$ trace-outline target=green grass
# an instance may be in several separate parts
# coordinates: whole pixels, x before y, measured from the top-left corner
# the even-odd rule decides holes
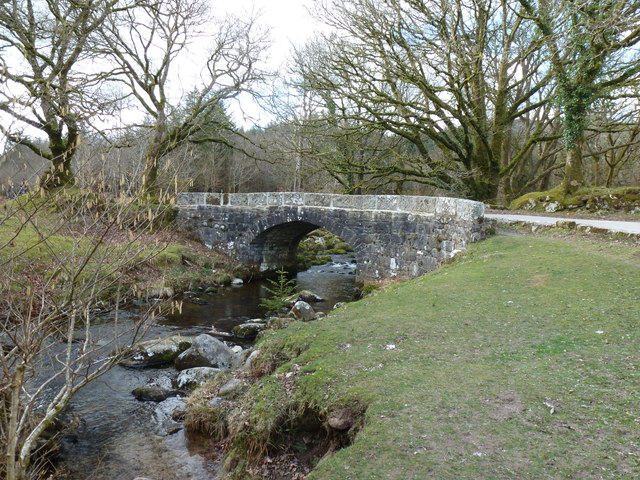
[[[94,295],[92,286],[97,285],[98,292],[104,288],[104,301],[114,294],[129,291],[139,294],[170,286],[176,291],[186,290],[199,285],[225,284],[231,281],[231,275],[242,276],[247,274],[222,255],[199,248],[170,242],[185,240],[172,235],[171,206],[132,204],[125,206],[117,202],[98,201],[95,195],[73,188],[40,195],[25,196],[0,204],[0,264],[6,273],[0,282],[0,286],[21,295],[27,283],[45,286],[46,293],[53,298],[63,298],[70,289],[71,281],[77,287],[86,288],[87,295]],[[118,283],[123,289],[115,288]]]
[[[640,335],[640,251],[634,247],[570,243],[557,240],[497,236],[473,246],[461,260],[424,277],[396,285],[337,311],[323,322],[296,323],[267,337],[260,345],[263,363],[279,359],[280,367],[253,386],[240,408],[248,412],[240,417],[243,425],[230,425],[238,447],[250,440],[273,442],[285,417],[309,408],[324,414],[339,405],[365,405],[365,422],[352,445],[319,462],[308,479],[417,479],[586,478],[631,479],[640,475]],[[294,372],[282,382],[284,372]]]

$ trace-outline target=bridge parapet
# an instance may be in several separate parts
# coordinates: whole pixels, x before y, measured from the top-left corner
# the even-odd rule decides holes
[[[431,214],[437,217],[456,217],[464,221],[473,221],[484,216],[484,205],[480,202],[462,199],[445,197],[407,196],[395,195],[349,195],[314,193],[276,192],[244,193],[197,193],[185,192],[178,195],[178,205],[185,206],[204,205],[253,207],[299,206],[374,211],[384,211]]]

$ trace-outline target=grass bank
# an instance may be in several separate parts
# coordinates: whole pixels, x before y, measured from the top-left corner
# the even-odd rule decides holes
[[[87,291],[78,298],[85,296],[102,299],[107,303],[117,295],[121,298],[135,296],[171,296],[175,293],[203,286],[207,287],[229,283],[234,276],[243,276],[248,273],[237,263],[226,256],[206,248],[199,242],[185,237],[173,229],[175,213],[171,205],[148,205],[130,200],[104,198],[92,193],[72,187],[42,194],[36,192],[0,204],[0,265],[5,273],[0,286],[22,296],[27,284],[42,286],[46,296],[63,297],[72,289]]]
[[[424,277],[388,287],[382,292],[349,305],[321,321],[297,323],[267,336],[259,345],[261,353],[254,365],[254,375],[267,372],[251,387],[229,420],[231,454],[227,462],[229,478],[251,478],[250,472],[266,472],[279,456],[296,455],[315,465],[307,479],[472,479],[522,478],[633,479],[640,473],[640,335],[640,250],[631,246],[498,236],[473,246],[460,260]],[[325,439],[324,451],[304,437],[305,430]],[[359,417],[336,423],[334,414],[347,411]],[[277,478],[300,478],[291,473]]]

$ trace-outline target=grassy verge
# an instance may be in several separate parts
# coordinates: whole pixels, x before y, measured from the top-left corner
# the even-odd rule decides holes
[[[95,295],[95,288],[104,289],[102,298],[108,302],[116,293],[120,296],[167,296],[202,285],[211,286],[230,282],[233,276],[243,276],[246,272],[226,256],[209,250],[198,242],[183,237],[172,230],[173,220],[172,207],[165,205],[144,205],[132,202],[128,204],[100,198],[94,194],[74,188],[39,195],[23,196],[0,205],[0,263],[5,273],[1,286],[21,296],[27,282],[46,286],[45,291],[53,297],[64,297],[70,288],[87,289],[87,295]]]
[[[326,439],[336,434],[330,423],[332,412],[348,409],[363,416],[351,423],[342,448],[318,462],[307,479],[410,479],[585,478],[633,479],[640,473],[640,377],[638,325],[640,321],[640,252],[634,247],[499,236],[473,246],[461,260],[423,277],[393,287],[341,309],[323,321],[294,324],[263,339],[255,371],[270,372],[253,385],[231,419],[230,477],[246,479],[248,471],[259,471],[264,454],[304,453],[305,442],[296,442],[295,430],[303,431],[310,416],[319,419]]]

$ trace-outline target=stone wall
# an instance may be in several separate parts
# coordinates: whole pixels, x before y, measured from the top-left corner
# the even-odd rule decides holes
[[[350,195],[311,193],[272,192],[260,193],[237,193],[233,194],[213,193],[181,193],[178,197],[178,205],[207,205],[253,207],[286,206],[301,206],[373,211],[372,210],[426,213],[440,216],[453,216],[467,220],[472,220],[484,216],[484,205],[480,202],[462,199],[445,197],[405,196],[395,195]]]
[[[420,275],[437,268],[440,263],[466,247],[468,243],[479,240],[484,237],[484,208],[481,203],[449,198],[386,196],[356,196],[288,193],[216,194],[189,193],[180,195],[178,221],[182,227],[195,233],[208,247],[220,249],[236,257],[244,263],[262,271],[293,267],[298,243],[308,233],[318,228],[324,228],[339,236],[352,245],[357,261],[357,278],[361,283],[395,277],[406,278]]]

